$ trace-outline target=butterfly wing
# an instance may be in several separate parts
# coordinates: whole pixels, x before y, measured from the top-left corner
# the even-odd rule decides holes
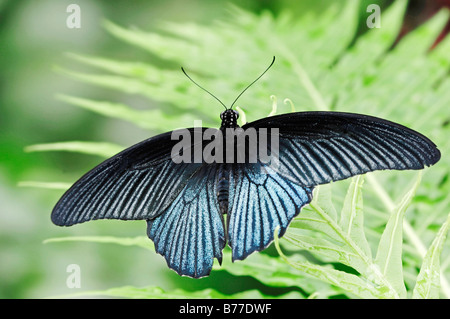
[[[259,163],[252,164],[238,164],[234,166],[230,181],[230,193],[228,223],[228,230],[229,244],[232,249],[232,261],[245,259],[250,254],[255,251],[260,251],[264,249],[272,242],[275,229],[279,225],[279,237],[283,236],[290,222],[299,212],[301,208],[312,200],[312,188],[302,186],[280,175],[269,166]]]
[[[51,219],[56,225],[67,226],[91,220],[102,219],[112,219],[133,220],[153,218],[165,210],[179,194],[193,174],[200,168],[202,164],[187,164],[183,163],[177,164],[171,159],[171,150],[178,141],[171,138],[173,132],[168,132],[146,140],[131,147],[105,161],[87,173],[70,188],[61,198],[52,211]],[[189,129],[191,132],[195,129]]]
[[[263,164],[258,156],[258,163],[235,164],[231,179],[228,228],[229,243],[232,248],[233,260],[243,259],[253,252],[262,250],[273,241],[273,234],[276,226],[280,226],[279,237],[283,235],[290,222],[311,199],[313,186],[347,178],[355,175],[377,170],[392,169],[398,170],[413,169],[420,169],[438,162],[441,153],[430,140],[419,133],[398,124],[374,117],[348,113],[326,112],[301,112],[269,117],[244,125],[242,129],[255,128],[259,134],[266,134],[265,138],[270,148],[274,142],[270,140],[274,133],[269,130],[264,131],[259,129],[278,128],[275,141],[279,143],[276,163]]]
[[[148,236],[154,241],[156,251],[164,256],[169,266],[181,275],[185,275],[197,278],[208,275],[211,270],[214,258],[222,261],[222,250],[225,245],[225,234],[222,216],[219,212],[216,194],[216,178],[217,164],[193,163],[193,157],[189,163],[175,163],[171,150],[179,140],[172,140],[172,131],[149,139],[133,146],[105,161],[85,175],[70,188],[59,201],[52,212],[52,220],[56,225],[66,226],[98,219],[147,220],[148,226]],[[201,145],[189,143],[191,156],[195,156],[193,152],[203,150]],[[207,130],[203,129],[188,129],[190,135]]]
[[[409,169],[416,170],[435,164],[440,158],[440,153],[435,144],[423,135],[404,126],[379,118],[358,114],[334,112],[298,112],[265,118],[245,125],[243,129],[253,127],[260,132],[259,128],[279,128],[279,158],[278,173],[304,186],[313,186],[343,179],[356,175],[378,170],[405,170]]]
[[[224,226],[222,216],[219,212],[217,197],[217,164],[209,164],[201,167],[189,180],[183,189],[169,207],[158,217],[148,220],[148,237],[154,241],[156,251],[165,257],[168,266],[179,274],[196,278],[207,276],[210,272],[213,265],[213,259],[217,258],[221,264],[222,252],[226,242]]]

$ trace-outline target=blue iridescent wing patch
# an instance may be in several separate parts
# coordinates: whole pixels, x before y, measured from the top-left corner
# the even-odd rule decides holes
[[[148,237],[154,241],[156,251],[165,257],[169,268],[175,270],[178,274],[198,278],[209,275],[213,265],[213,259],[217,258],[221,264],[222,258],[222,250],[225,245],[225,232],[222,215],[220,214],[216,195],[217,189],[216,177],[217,165],[204,166],[196,172],[170,206],[159,216],[148,221]]]
[[[302,186],[282,176],[269,166],[265,166],[259,163],[253,164],[239,164],[235,166],[230,181],[230,192],[228,222],[228,232],[229,244],[232,249],[232,261],[244,259],[253,252],[265,249],[273,240],[276,227],[280,227],[278,236],[283,236],[289,224],[294,217],[299,214],[301,208],[312,200],[312,188]]]

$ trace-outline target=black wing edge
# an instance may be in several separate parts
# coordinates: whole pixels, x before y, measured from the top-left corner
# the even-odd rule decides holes
[[[397,132],[405,133],[421,142],[425,146],[423,154],[425,160],[422,165],[412,168],[413,170],[422,169],[427,166],[431,166],[437,163],[441,157],[441,153],[436,144],[424,135],[416,131],[398,123],[377,117],[363,114],[345,112],[323,111],[309,111],[305,112],[296,112],[277,115],[264,118],[246,124],[241,128],[245,129],[250,127],[259,128],[279,128],[280,136],[295,138],[302,137],[300,138],[313,139],[319,137],[331,137],[338,126],[340,127],[336,133],[347,133],[349,126],[356,124],[364,125],[370,128],[371,123],[376,129],[391,128]]]

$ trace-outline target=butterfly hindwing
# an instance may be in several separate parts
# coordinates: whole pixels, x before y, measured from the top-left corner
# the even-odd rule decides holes
[[[179,274],[196,278],[207,276],[210,272],[213,265],[213,259],[217,258],[221,263],[222,257],[222,250],[225,245],[225,231],[222,217],[220,213],[216,195],[217,189],[217,165],[203,165],[192,177],[170,206],[159,216],[148,221],[148,237],[154,241],[156,251],[165,257],[168,266]]]
[[[278,236],[283,236],[290,222],[300,212],[301,208],[312,200],[312,188],[299,185],[280,175],[269,166],[259,163],[235,164],[230,182],[230,193],[228,229],[229,244],[232,249],[232,260],[242,260],[255,251],[260,251],[266,248],[273,240],[276,227],[280,227]]]

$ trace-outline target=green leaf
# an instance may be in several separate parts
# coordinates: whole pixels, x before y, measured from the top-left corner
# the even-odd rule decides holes
[[[318,187],[314,189],[313,197],[313,201],[319,206],[335,221],[337,221],[337,212],[332,200],[332,183],[328,184],[325,184]]]
[[[251,276],[263,283],[270,286],[281,287],[288,287],[297,285],[302,283],[300,281],[303,276],[301,272],[292,271],[292,269],[286,263],[281,262],[279,258],[275,258],[264,254],[254,254],[250,256],[243,261],[237,261],[233,263],[230,263],[231,257],[231,252],[227,249],[222,256],[224,261],[222,265],[215,264],[213,270],[225,270],[230,273],[237,276]]]
[[[358,242],[361,238],[352,234],[351,227],[343,228],[341,224],[326,211],[313,200],[291,224],[286,235],[286,239],[295,244],[302,249],[307,249],[312,252],[318,253],[322,255],[334,258],[338,261],[356,269],[363,274],[371,264],[370,252],[367,251],[366,241]],[[352,201],[352,195],[362,182],[358,177],[355,182],[351,184],[348,191],[347,206],[343,210],[347,217],[340,217],[342,225],[345,218],[350,219],[351,214],[346,211],[357,211],[360,204],[358,200]],[[301,236],[301,230],[306,230],[313,231],[306,236]],[[326,237],[324,238],[313,235],[320,233]],[[334,210],[334,206],[327,204],[330,209]],[[345,223],[349,226],[352,220]],[[355,198],[361,198],[357,194]],[[295,232],[297,228],[300,232]],[[361,248],[360,244],[365,246]],[[309,239],[312,235],[314,237]]]
[[[372,29],[361,36],[351,48],[342,57],[336,67],[341,75],[345,77],[361,77],[365,72],[370,71],[370,66],[391,47],[397,37],[401,27],[402,21],[407,5],[408,1],[405,0],[396,1],[386,10],[382,14],[382,19],[383,27]],[[343,86],[333,86],[336,90]]]
[[[433,241],[425,256],[421,269],[417,278],[417,282],[414,288],[412,297],[416,299],[438,299],[439,297],[441,273],[440,272],[440,258],[447,235],[450,228],[450,213],[446,220],[439,230],[437,236]],[[446,293],[450,295],[450,292]]]
[[[328,239],[320,238],[316,238],[311,236],[301,235],[294,233],[289,233],[285,238],[298,249],[306,250],[314,254],[321,255],[324,260],[331,261],[340,262],[349,266],[357,268],[355,260],[360,259],[360,256],[347,245],[344,245],[340,243],[337,245]]]
[[[58,189],[65,190],[69,188],[72,184],[60,182],[50,182],[30,181],[22,181],[18,183],[19,188],[20,187],[31,187],[35,188],[54,189]]]
[[[444,28],[449,19],[450,13],[448,10],[441,10],[435,14],[429,22],[424,24],[420,25],[415,31],[408,34],[399,42],[395,50],[403,56],[411,58],[416,57],[420,57],[427,52],[438,37]]]
[[[46,239],[44,242],[45,244],[50,243],[69,242],[73,241],[78,242],[105,243],[112,244],[116,244],[126,246],[136,246],[144,248],[150,250],[154,251],[154,246],[147,236],[127,237],[100,236],[70,236],[68,237],[63,237]]]
[[[176,117],[165,114],[161,109],[147,110],[135,110],[121,103],[114,103],[103,101],[98,101],[59,94],[58,98],[63,101],[75,106],[83,108],[108,117],[116,118],[130,122],[140,127],[147,129],[152,129],[162,131],[169,131],[180,127],[183,125],[186,127],[192,127],[195,120],[199,119],[193,114],[188,114],[180,115]],[[212,126],[211,122],[206,121],[203,126]]]
[[[289,260],[283,253],[280,248],[277,233],[275,230],[275,244],[278,252],[283,259],[294,268],[303,272],[311,276],[343,289],[361,298],[383,298],[392,297],[389,290],[387,291],[382,285],[375,285],[368,281],[366,281],[355,275],[351,274],[328,267],[312,264],[308,262],[294,262]]]
[[[136,77],[141,79],[152,83],[156,83],[163,80],[171,80],[169,79],[164,79],[159,76],[159,70],[155,67],[151,65],[145,63],[139,62],[128,62],[121,60],[117,60],[109,59],[102,57],[82,55],[80,54],[69,53],[68,56],[75,60],[91,66],[93,66],[99,69],[129,77]],[[171,71],[172,77],[179,77],[179,72]],[[61,68],[57,70],[63,71]]]
[[[346,232],[349,237],[358,244],[363,252],[368,258],[372,258],[371,250],[369,245],[365,236],[363,218],[363,208],[362,187],[364,180],[364,176],[360,175],[359,177],[353,178],[344,201],[344,205],[341,212],[339,224],[343,231]]]
[[[332,288],[318,281],[306,280],[308,279],[303,272],[293,269],[281,259],[277,257],[272,257],[265,254],[253,254],[244,260],[231,263],[231,254],[230,250],[226,249],[223,255],[223,261],[222,266],[215,262],[213,269],[217,271],[224,270],[235,276],[250,276],[262,283],[268,286],[275,287],[293,287],[298,286],[306,293],[310,294],[317,293],[323,298],[328,296],[342,293],[342,291]]]
[[[390,217],[380,240],[375,261],[375,264],[379,267],[380,271],[391,284],[402,298],[406,298],[406,290],[403,277],[402,255],[403,235],[403,219],[406,210],[410,204],[419,184],[421,180],[421,173],[419,173],[415,182],[411,189],[406,193],[397,207]]]
[[[108,158],[118,153],[124,149],[123,147],[115,144],[104,142],[93,142],[73,141],[68,142],[63,142],[43,144],[38,144],[32,145],[25,147],[25,152],[59,151],[76,152],[85,154],[96,155]]]

